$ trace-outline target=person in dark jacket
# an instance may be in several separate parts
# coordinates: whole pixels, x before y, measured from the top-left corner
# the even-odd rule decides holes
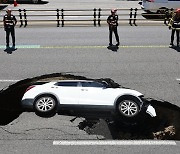
[[[117,43],[116,46],[119,46],[120,45],[118,31],[117,32],[118,20],[118,15],[116,14],[117,10],[116,9],[112,9],[111,11],[111,15],[107,18],[107,22],[109,26],[109,46],[110,46],[114,45],[112,43],[112,33],[114,32]]]
[[[171,40],[170,47],[174,46],[174,42],[173,44],[174,41],[174,36],[176,31],[177,41],[177,47],[179,47],[179,38],[180,24],[180,9],[177,9],[173,14],[171,19],[169,23],[169,29],[172,29],[171,36]]]
[[[4,25],[4,29],[6,32],[6,48],[9,48],[9,35],[11,34],[13,46],[11,47],[15,48],[15,26],[17,23],[16,17],[15,16],[11,14],[11,9],[8,9],[6,12],[8,13],[4,16],[3,21]]]

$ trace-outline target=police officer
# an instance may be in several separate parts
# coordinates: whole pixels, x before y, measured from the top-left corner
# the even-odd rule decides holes
[[[4,29],[6,32],[6,48],[9,48],[9,36],[11,33],[12,39],[13,46],[11,47],[15,48],[15,26],[17,23],[16,17],[15,16],[11,14],[11,9],[7,9],[6,13],[7,12],[8,13],[4,16],[3,20],[4,24]]]
[[[118,15],[116,14],[117,10],[116,9],[112,9],[111,11],[111,15],[107,18],[107,22],[109,26],[109,46],[110,46],[114,45],[112,43],[112,33],[114,32],[117,43],[116,46],[119,46],[120,45],[118,33],[117,29],[118,23]]]
[[[174,35],[176,31],[177,41],[177,47],[179,47],[179,37],[180,23],[180,9],[177,9],[173,14],[169,24],[169,28],[172,29],[171,38],[171,40],[170,47],[174,46],[173,41],[174,43]]]

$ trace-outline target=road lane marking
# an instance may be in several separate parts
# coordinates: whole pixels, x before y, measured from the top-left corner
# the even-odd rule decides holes
[[[19,80],[0,80],[0,82],[17,82],[21,80]]]
[[[17,50],[19,47],[20,49],[23,48],[27,49],[30,48],[28,49],[40,48],[40,45],[18,45],[16,46]],[[0,49],[5,49],[6,47],[7,46],[1,45],[0,44]]]
[[[121,46],[119,47],[128,48],[166,48],[170,46],[164,45],[149,45],[139,46],[135,46],[131,45],[133,46]]]
[[[175,79],[178,81],[180,81],[180,78]]]
[[[45,46],[41,45],[43,46],[39,45],[17,45],[16,48],[19,49],[42,49],[40,48],[45,49],[76,49],[91,48],[107,48],[107,46],[83,46],[84,45],[80,46],[82,45],[76,46]],[[138,46],[134,45],[130,46],[121,45],[123,46],[119,46],[119,48],[169,48],[169,46],[163,45],[147,45],[141,46],[143,45]],[[1,45],[0,44],[0,49],[5,49],[6,47],[7,46]]]
[[[107,48],[107,46],[42,46],[39,48],[47,48],[51,49],[49,48],[55,49],[59,49],[57,48],[62,49],[66,49],[70,48],[68,49],[74,48],[78,49],[85,48]],[[170,47],[165,45],[161,45],[155,46],[157,45],[148,46],[144,45],[146,46],[119,46],[119,48],[167,48]]]
[[[145,140],[139,141],[141,140],[130,140],[132,141],[127,140],[123,141],[107,140],[78,140],[80,141],[75,140],[65,141],[67,140],[62,140],[60,141],[53,141],[53,145],[63,145],[70,146],[68,145],[74,146],[78,146],[83,145],[81,146],[96,145],[115,145],[119,146],[124,145],[171,145],[175,146],[176,144],[176,142],[174,141],[155,141],[149,140],[149,141],[147,140],[143,141]]]
[[[59,49],[70,49],[74,48],[75,49],[88,48],[107,48],[107,46],[41,46],[41,48],[46,48]]]

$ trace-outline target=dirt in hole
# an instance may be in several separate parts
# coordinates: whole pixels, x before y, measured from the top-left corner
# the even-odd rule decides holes
[[[122,121],[117,119],[111,120],[107,120],[109,119],[103,120],[103,119],[91,121],[92,120],[86,120],[82,122],[79,126],[79,128],[85,131],[90,134],[96,134],[101,135],[105,137],[105,139],[127,140],[146,139],[170,140],[180,140],[180,125],[179,121],[180,117],[180,109],[176,106],[164,101],[162,101],[151,99],[147,99],[151,105],[155,108],[157,113],[157,117],[153,118],[147,115],[144,115],[138,119],[134,122],[132,122]]]
[[[97,120],[87,119],[79,124],[79,129],[83,130],[90,134],[96,134],[104,136],[105,139],[147,139],[176,140],[180,140],[180,125],[179,121],[180,117],[180,108],[177,106],[165,101],[158,100],[147,98],[147,102],[151,104],[155,109],[158,117],[152,118],[148,115],[144,115],[138,118],[136,122],[129,122],[123,121],[116,119],[99,119]],[[56,73],[52,74],[49,74],[23,80],[16,83],[0,91],[0,125],[7,125],[19,116],[22,112],[20,104],[22,98],[25,91],[29,86],[37,83],[38,82],[42,82],[56,80],[69,80],[73,79],[92,80],[88,78],[80,76],[76,76],[69,74]],[[93,80],[104,80],[112,87],[117,88],[122,86],[110,79],[94,79]]]

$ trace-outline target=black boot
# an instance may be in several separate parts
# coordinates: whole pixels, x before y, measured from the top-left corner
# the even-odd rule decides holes
[[[172,41],[169,46],[169,47],[173,47],[174,45]]]
[[[119,41],[116,45],[118,47],[120,45]]]

